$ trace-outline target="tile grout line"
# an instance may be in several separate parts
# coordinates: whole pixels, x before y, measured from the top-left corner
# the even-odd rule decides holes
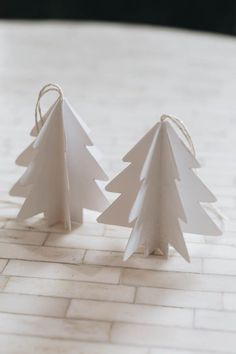
[[[44,247],[47,241],[50,236],[50,231],[48,234],[47,232],[44,240],[41,245],[41,247]]]

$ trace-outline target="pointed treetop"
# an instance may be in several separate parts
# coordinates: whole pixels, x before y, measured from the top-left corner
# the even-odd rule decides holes
[[[145,134],[141,140],[139,140],[137,144],[124,156],[122,160],[125,162],[133,162],[137,160],[143,160],[146,154],[146,150],[149,148],[150,142],[154,137],[154,136],[160,125],[160,122],[158,122]]]
[[[91,146],[93,146],[93,143],[88,134],[89,134],[90,130],[80,117],[79,117],[71,106],[67,99],[64,96],[62,103],[63,109],[63,113],[67,120],[70,121],[70,124],[73,125],[73,129],[70,130],[70,134],[74,134],[74,128],[76,132],[78,130],[81,135],[79,143],[82,145]]]

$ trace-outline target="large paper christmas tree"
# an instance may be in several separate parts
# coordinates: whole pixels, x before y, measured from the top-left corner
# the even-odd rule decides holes
[[[157,249],[164,255],[168,257],[168,246],[172,246],[189,262],[189,256],[182,232],[210,235],[220,235],[221,231],[211,219],[201,203],[211,203],[216,201],[215,197],[201,181],[193,170],[200,167],[199,163],[179,136],[173,127],[167,120],[163,119],[152,128],[133,148],[123,159],[131,164],[106,186],[106,190],[122,194],[98,217],[98,222],[123,226],[132,227],[132,231],[124,255],[124,260],[128,259],[137,249],[140,245],[144,246],[145,255],[149,255]]]
[[[72,222],[79,223],[83,223],[83,208],[99,211],[103,211],[107,207],[108,203],[105,197],[97,184],[96,180],[108,180],[106,175],[96,160],[90,148],[93,144],[88,134],[88,129],[82,120],[75,113],[66,98],[61,94],[57,100],[48,111],[42,120],[40,130],[33,144],[30,145],[17,160],[20,164],[28,167],[24,174],[12,189],[12,194],[27,197],[18,215],[17,219],[20,221],[40,213],[44,213],[48,221],[49,226],[59,223],[63,223],[66,229],[71,229]],[[37,135],[34,127],[31,135]]]

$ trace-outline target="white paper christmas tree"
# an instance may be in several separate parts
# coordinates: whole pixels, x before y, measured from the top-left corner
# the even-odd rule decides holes
[[[189,257],[182,232],[210,235],[220,235],[221,231],[211,219],[204,209],[204,203],[211,203],[216,201],[214,196],[200,180],[193,169],[201,167],[198,162],[168,121],[160,121],[134,147],[122,160],[132,163],[106,186],[106,190],[122,194],[97,218],[98,222],[129,227],[133,227],[124,255],[124,260],[128,259],[137,249],[140,245],[144,246],[145,255],[149,255],[156,249],[160,250],[163,255],[168,256],[168,246],[171,245],[189,262]]]
[[[33,144],[25,150],[18,160],[23,165],[28,166],[27,170],[14,187],[15,194],[26,197],[26,199],[18,215],[17,219],[20,221],[40,213],[44,213],[48,221],[49,226],[59,223],[63,223],[66,229],[71,229],[72,222],[79,223],[83,223],[83,208],[99,211],[103,211],[108,206],[108,202],[97,184],[96,180],[108,180],[106,175],[96,160],[92,152],[91,148],[93,144],[88,135],[88,129],[82,120],[75,113],[65,97],[62,94],[44,117],[44,123],[41,129]],[[31,135],[37,135],[34,128]]]

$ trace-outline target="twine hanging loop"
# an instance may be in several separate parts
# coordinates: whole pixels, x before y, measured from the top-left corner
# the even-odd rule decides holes
[[[41,107],[41,102],[40,104],[41,99],[46,93],[54,91],[58,93],[58,98],[56,99],[59,99],[63,97],[63,92],[60,86],[56,84],[48,83],[50,84],[46,84],[40,91],[37,100],[35,110],[35,124],[37,131],[38,134],[40,130],[39,124],[39,120],[41,123],[41,127],[42,127],[44,123]]]
[[[163,114],[160,119],[161,123],[162,122],[168,119],[172,121],[179,129],[184,136],[188,143],[191,151],[195,158],[196,156],[196,151],[190,134],[183,122],[183,121],[176,117],[172,115],[169,115]]]

